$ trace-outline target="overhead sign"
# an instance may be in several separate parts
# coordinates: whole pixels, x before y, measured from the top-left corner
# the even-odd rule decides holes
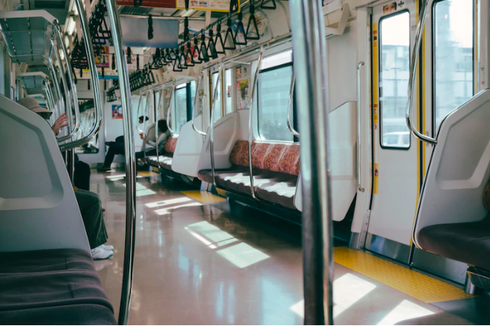
[[[122,34],[123,36],[124,46],[135,47],[147,47],[170,48],[177,48],[178,44],[179,26],[179,20],[166,20],[153,18],[153,37],[150,41],[147,36],[148,26],[148,18],[130,17],[121,17]]]
[[[211,11],[226,12],[230,12],[230,4],[231,0],[189,0],[189,10]],[[176,0],[176,9],[185,9],[185,0]],[[238,0],[238,12],[240,7],[240,0]]]

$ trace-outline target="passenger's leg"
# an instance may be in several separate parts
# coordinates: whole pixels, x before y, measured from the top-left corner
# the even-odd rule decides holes
[[[77,188],[89,191],[90,189],[90,176],[91,174],[90,167],[87,163],[79,161],[75,164],[74,183]]]
[[[75,193],[81,213],[89,242],[92,249],[97,249],[107,241],[108,237],[103,217],[103,214],[99,197],[94,193],[85,190],[77,189]],[[104,257],[107,258],[111,256],[113,252],[107,252],[105,256],[103,252],[99,259]]]
[[[117,146],[116,148],[115,143],[114,143],[109,146],[109,149],[105,157],[104,163],[102,167],[98,170],[110,169],[112,163],[116,154],[117,154],[116,152]]]

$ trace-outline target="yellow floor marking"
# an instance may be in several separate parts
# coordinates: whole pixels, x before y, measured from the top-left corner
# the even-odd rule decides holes
[[[207,192],[195,190],[193,191],[181,191],[183,194],[202,203],[211,203],[224,202],[227,200],[226,199],[216,196],[208,192]]]
[[[429,303],[471,298],[474,296],[467,294],[460,288],[396,264],[358,250],[350,249],[346,247],[336,247],[334,250],[334,258],[335,262],[391,287],[424,302]]]
[[[152,171],[140,171],[139,170],[138,175],[140,175],[144,177],[159,176],[159,174]]]
[[[159,173],[160,172],[158,168],[153,166],[152,165],[151,170],[154,172]]]

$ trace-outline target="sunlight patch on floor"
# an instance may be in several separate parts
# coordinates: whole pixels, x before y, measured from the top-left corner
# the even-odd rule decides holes
[[[195,203],[181,204],[183,205],[172,206],[161,209],[155,210],[155,214],[156,213],[159,215],[166,215],[171,213],[171,211],[172,211],[179,208],[189,207],[202,206],[202,203],[198,203],[194,202]]]
[[[162,200],[150,203],[145,204],[145,206],[149,208],[153,208],[165,206],[170,205],[187,202],[193,201],[190,198],[186,197],[178,197],[180,198],[175,198],[166,200]]]
[[[333,298],[334,302],[333,313],[335,318],[352,306],[376,288],[376,285],[360,278],[350,273],[348,273],[336,279],[333,283]],[[304,300],[302,300],[290,307],[291,310],[302,317],[304,317]]]
[[[404,320],[412,319],[416,318],[431,315],[435,313],[408,300],[404,300],[392,310],[377,324],[380,325],[393,325]]]
[[[221,247],[229,246],[228,247],[215,251],[221,256],[239,268],[244,268],[269,258],[269,256],[245,243],[241,242],[231,235],[206,221],[202,221],[188,225],[185,228],[189,233],[211,249],[218,249]]]

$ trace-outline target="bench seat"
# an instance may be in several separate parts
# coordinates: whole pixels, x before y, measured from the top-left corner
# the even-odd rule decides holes
[[[116,324],[113,308],[104,292],[103,288],[94,266],[91,255],[85,251],[77,249],[58,249],[24,252],[0,253],[0,324]]]
[[[253,144],[252,151],[252,160],[254,180],[254,187],[257,198],[292,209],[297,209],[294,205],[294,198],[299,171],[299,146],[296,144],[279,144],[262,142]],[[248,160],[248,141],[237,141],[230,155],[231,168],[227,169],[219,169],[215,171],[216,185],[223,189],[251,196],[250,181],[250,174]],[[206,169],[198,172],[198,178],[205,182],[212,183],[212,173],[211,169]]]

